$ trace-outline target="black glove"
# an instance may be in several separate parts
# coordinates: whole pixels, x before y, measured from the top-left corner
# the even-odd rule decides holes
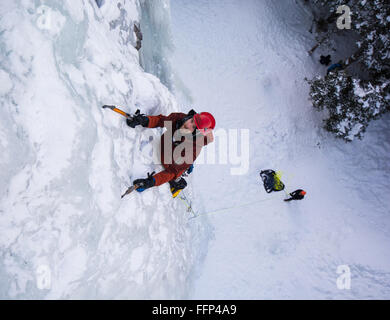
[[[138,187],[136,190],[139,192],[141,192],[145,190],[154,186],[155,184],[155,180],[152,176],[156,173],[154,172],[150,173],[152,174],[148,173],[148,177],[145,179],[140,179],[134,180],[133,185],[137,185]]]
[[[149,123],[149,118],[143,114],[141,114],[139,108],[132,117],[126,119],[126,124],[132,128],[135,128],[135,126],[140,125],[144,126],[142,127],[147,127]]]

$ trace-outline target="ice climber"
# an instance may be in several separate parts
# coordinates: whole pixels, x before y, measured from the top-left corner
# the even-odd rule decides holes
[[[202,147],[214,141],[212,130],[215,128],[215,118],[208,112],[197,113],[192,109],[188,114],[182,113],[172,113],[167,116],[162,115],[154,116],[141,115],[138,110],[135,115],[126,120],[128,126],[134,128],[138,125],[148,128],[152,128],[163,127],[167,128],[161,138],[161,144],[160,153],[161,163],[165,170],[158,173],[148,173],[147,178],[141,179],[136,179],[133,183],[137,191],[141,192],[149,188],[169,182],[172,194],[175,196],[187,185],[185,179],[181,176],[185,173],[191,173],[193,169],[193,163],[201,151]]]

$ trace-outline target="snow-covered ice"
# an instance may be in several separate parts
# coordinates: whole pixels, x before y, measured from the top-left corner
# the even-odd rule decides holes
[[[142,194],[134,194],[121,201],[120,196],[134,179],[145,176],[146,172],[161,168],[150,163],[152,155],[143,151],[154,139],[158,140],[162,130],[129,129],[120,115],[100,108],[104,104],[119,104],[127,112],[134,112],[138,108],[149,114],[166,114],[179,109],[174,97],[159,79],[141,69],[132,24],[140,20],[138,1],[101,2],[101,9],[92,1],[21,2],[3,1],[0,5],[0,51],[1,108],[0,113],[0,262],[0,298],[186,298],[193,279],[192,274],[204,256],[209,232],[201,220],[188,224],[188,214],[183,204],[172,198],[167,186]],[[42,276],[50,278],[49,287],[42,287],[39,281]]]

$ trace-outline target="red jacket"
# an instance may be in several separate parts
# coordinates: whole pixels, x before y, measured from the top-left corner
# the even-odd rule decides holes
[[[165,139],[172,139],[173,136],[176,130],[177,125],[181,125],[179,121],[186,117],[188,114],[180,113],[172,113],[168,116],[159,115],[157,116],[148,116],[149,120],[148,128],[165,127],[168,129],[161,137],[161,162],[165,169],[165,170],[154,175],[155,181],[156,181],[155,186],[158,186],[181,176],[193,163],[199,154],[202,147],[213,141],[212,135],[210,135],[208,139],[207,136],[196,136],[193,140],[189,140],[192,146],[188,146],[193,153],[186,158],[183,163],[178,163],[174,158],[174,150],[179,146],[184,147],[183,143],[186,143],[184,136],[180,142],[168,144],[167,148],[171,147],[171,150],[165,150]],[[185,149],[183,149],[180,156],[185,157]],[[164,159],[164,154],[170,155],[168,159]],[[173,131],[169,131],[171,127]]]

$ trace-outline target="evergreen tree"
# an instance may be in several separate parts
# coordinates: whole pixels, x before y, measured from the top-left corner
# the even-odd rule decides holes
[[[383,92],[389,89],[389,81],[381,85],[362,84],[360,80],[355,79],[342,70],[338,72],[331,72],[323,78],[317,77],[308,81],[310,85],[310,98],[314,107],[318,110],[328,110],[328,116],[324,121],[324,128],[328,131],[333,132],[337,137],[342,138],[347,141],[352,141],[356,137],[361,139],[370,121],[377,118],[384,113],[390,110],[389,101],[389,97],[384,97]]]
[[[326,19],[327,21],[331,17],[335,17],[337,8],[342,5],[346,5],[350,7],[351,11],[352,25],[351,31],[358,33],[359,39],[356,43],[359,49],[355,58],[364,63],[372,78],[376,78],[390,73],[390,6],[390,2],[386,0],[311,0],[312,4],[318,6],[321,10],[329,13]],[[326,32],[321,32],[324,30],[319,27],[318,32],[328,37],[330,36],[336,26],[335,19],[330,19],[333,25],[326,28]]]
[[[353,78],[344,71],[331,73],[323,78],[317,77],[309,81],[310,87],[310,97],[315,108],[319,110],[327,109],[330,115],[325,121],[324,128],[349,142],[356,137],[361,138],[371,120],[376,119],[386,112],[390,111],[390,38],[389,34],[390,26],[390,5],[387,0],[374,0],[370,1],[364,0],[332,0],[328,1],[320,0],[311,0],[312,4],[329,10],[330,15],[334,14],[339,6],[344,4],[350,7],[352,15],[352,32],[357,33],[359,37],[355,54],[346,62],[346,68],[353,61],[360,61],[362,68],[361,72],[364,76],[364,80]],[[326,36],[332,35],[328,31]]]
[[[384,76],[389,79],[390,69],[390,37],[389,33],[390,27],[390,5],[388,0],[373,0],[369,1],[361,0],[351,9],[354,10],[353,24],[355,29],[359,34],[360,38],[357,44],[361,52],[361,59],[370,74],[373,81],[377,80],[384,81],[378,78]]]

